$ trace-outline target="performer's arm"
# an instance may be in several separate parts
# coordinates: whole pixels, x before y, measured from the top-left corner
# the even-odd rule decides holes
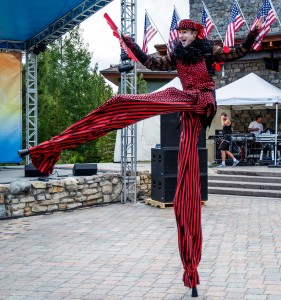
[[[250,31],[248,35],[244,41],[240,45],[236,45],[229,47],[229,51],[228,53],[224,53],[224,51],[223,47],[215,45],[213,48],[213,57],[215,62],[226,62],[233,61],[242,57],[249,51],[254,43],[255,39],[258,34],[258,30],[256,28],[254,31]]]
[[[229,51],[228,53],[224,53],[224,51],[223,47],[219,46],[214,46],[213,49],[213,57],[215,62],[224,62],[233,61],[242,57],[250,50],[255,41],[255,40],[259,33],[264,19],[264,16],[262,16],[257,23],[256,26],[254,30],[250,30],[245,40],[239,45],[235,45],[231,47],[229,47]]]
[[[129,49],[130,49],[140,62],[142,64],[147,68],[151,70],[170,71],[172,71],[176,69],[175,64],[171,56],[168,54],[164,56],[153,57],[144,53],[137,44],[133,42],[130,38],[126,36],[122,36],[125,42]]]

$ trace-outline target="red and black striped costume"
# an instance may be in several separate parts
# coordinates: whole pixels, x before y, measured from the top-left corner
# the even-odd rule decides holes
[[[57,136],[32,148],[28,149],[34,166],[43,173],[51,173],[59,157],[62,150],[69,149],[104,135],[110,131],[122,128],[141,120],[157,115],[175,112],[181,112],[181,129],[180,146],[178,160],[178,182],[174,202],[174,209],[177,222],[179,250],[184,269],[183,283],[189,287],[195,287],[199,282],[199,277],[197,269],[201,256],[202,242],[201,217],[200,179],[197,146],[199,133],[202,125],[206,127],[211,123],[216,111],[216,103],[214,97],[215,85],[208,71],[214,61],[219,62],[233,60],[243,56],[251,46],[257,33],[251,31],[247,38],[242,45],[231,47],[230,52],[226,54],[221,47],[215,46],[208,40],[197,40],[177,53],[177,47],[174,54],[156,58],[145,55],[137,45],[127,38],[125,40],[128,46],[143,65],[152,70],[177,70],[183,87],[183,91],[173,88],[158,92],[148,94],[132,95],[117,95]]]

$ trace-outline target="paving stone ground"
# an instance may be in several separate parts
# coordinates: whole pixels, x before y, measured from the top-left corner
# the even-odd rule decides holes
[[[140,203],[134,204],[128,203],[96,207],[70,212],[56,212],[52,214],[0,221],[0,300],[78,299],[93,300],[98,299],[113,300],[168,299],[172,300],[191,299],[190,292],[182,283],[182,268],[178,252],[176,226],[173,208],[159,209]],[[254,299],[281,300],[281,228],[280,224],[281,208],[281,199],[209,195],[209,201],[202,208],[203,238],[203,252],[199,270],[201,283],[198,287],[199,299]]]

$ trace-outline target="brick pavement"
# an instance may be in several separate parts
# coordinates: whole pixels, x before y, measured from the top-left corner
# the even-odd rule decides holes
[[[0,221],[0,300],[80,299],[91,300],[100,299],[113,300],[124,299],[128,300],[149,299],[191,299],[190,291],[182,285],[182,269],[177,247],[176,225],[172,208],[163,209],[153,208],[142,203],[132,204],[128,203],[91,208],[69,212],[57,212],[53,214],[17,219]],[[246,197],[209,195],[209,200],[203,208],[203,254],[199,269],[201,283],[198,287],[199,299],[254,299],[281,300],[281,230],[280,225],[281,201],[277,199],[263,198],[257,199]]]

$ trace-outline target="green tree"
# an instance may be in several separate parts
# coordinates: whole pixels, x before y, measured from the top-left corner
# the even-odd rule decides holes
[[[112,88],[108,85],[98,71],[98,64],[93,69],[91,66],[91,54],[88,49],[88,45],[85,45],[82,36],[82,31],[78,26],[61,39],[49,45],[46,53],[38,55],[38,134],[39,142],[46,140],[53,136],[58,134],[75,122],[82,118],[98,106],[110,98],[113,94]],[[78,147],[62,153],[60,163],[93,162],[97,162],[101,160],[112,160],[114,147],[111,142],[115,133],[111,133],[111,135],[100,138],[110,154],[105,159],[101,154],[102,152],[97,145],[102,142],[92,141]]]
[[[137,81],[137,92],[138,94],[142,94],[147,92],[147,82],[144,80],[143,75],[142,73],[138,76]]]

